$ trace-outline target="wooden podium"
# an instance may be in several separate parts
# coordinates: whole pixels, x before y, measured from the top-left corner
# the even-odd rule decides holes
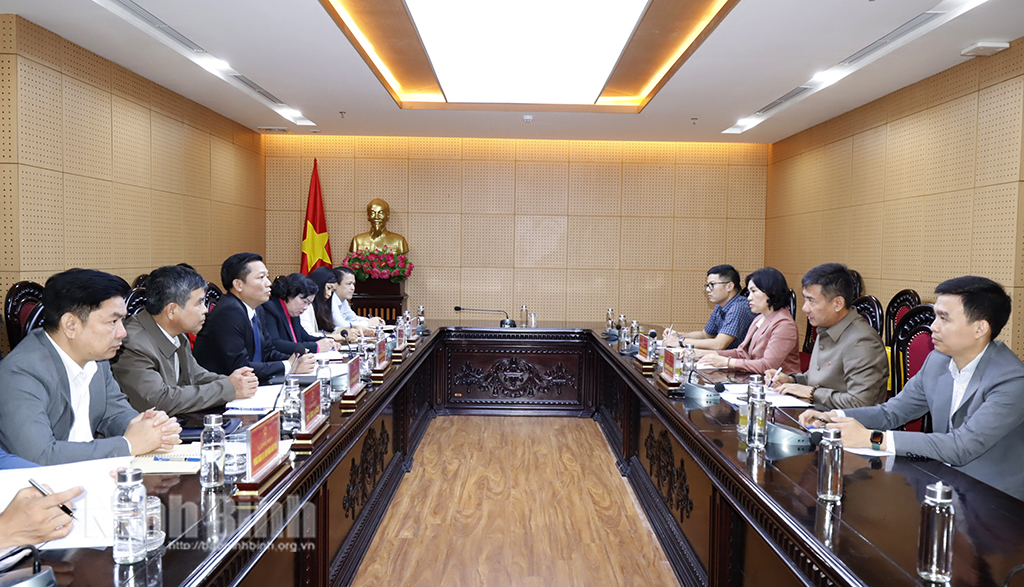
[[[350,303],[352,308],[358,315],[368,317],[377,316],[382,318],[388,324],[394,324],[398,316],[402,315],[406,308],[407,295],[405,291],[406,281],[397,283],[382,279],[369,279],[361,282],[357,281],[354,295]]]

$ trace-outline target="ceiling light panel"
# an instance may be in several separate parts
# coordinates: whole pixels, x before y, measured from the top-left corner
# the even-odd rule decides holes
[[[448,103],[594,104],[647,4],[647,0],[524,0],[514,3],[481,2],[477,0],[406,0],[408,8]]]

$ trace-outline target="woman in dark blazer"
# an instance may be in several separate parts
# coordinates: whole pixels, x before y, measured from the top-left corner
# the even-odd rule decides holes
[[[274,347],[285,354],[312,352],[323,352],[335,348],[334,342],[329,339],[312,336],[301,327],[299,316],[306,309],[318,293],[317,285],[307,277],[299,273],[295,273],[275,279],[271,287],[271,298],[260,306],[261,317]]]

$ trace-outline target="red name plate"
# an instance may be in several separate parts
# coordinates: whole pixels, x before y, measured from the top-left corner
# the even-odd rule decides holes
[[[280,428],[280,410],[274,410],[249,429],[249,445],[248,478],[253,479],[276,462],[279,450]]]
[[[387,343],[385,338],[377,342],[376,351],[376,355],[377,359],[376,363],[376,367],[380,368],[380,367],[388,362],[390,358],[387,352]]]
[[[675,366],[676,356],[673,350],[666,348],[664,355],[664,363],[662,376],[671,381],[675,381]]]
[[[310,423],[314,421],[321,413],[321,397],[320,382],[316,381],[303,390],[303,402],[302,406],[303,410],[302,416],[303,430],[310,430]]]
[[[359,356],[354,356],[348,363],[349,390],[354,390],[360,384],[360,360]]]
[[[650,361],[649,345],[650,343],[648,336],[640,334],[638,338],[638,358],[643,361],[648,362]]]

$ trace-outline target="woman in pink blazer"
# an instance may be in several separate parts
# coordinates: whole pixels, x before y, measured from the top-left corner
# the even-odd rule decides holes
[[[700,359],[700,365],[730,368],[751,373],[763,373],[770,369],[781,369],[786,373],[799,372],[800,368],[797,340],[798,334],[795,322],[789,311],[789,289],[785,277],[776,269],[767,266],[747,276],[748,301],[752,312],[759,315],[751,324],[742,343],[736,349],[704,352]]]

